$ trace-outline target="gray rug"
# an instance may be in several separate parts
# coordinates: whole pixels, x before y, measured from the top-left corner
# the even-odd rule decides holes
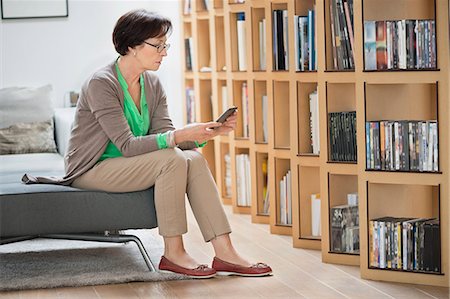
[[[145,263],[135,243],[119,244],[42,239],[33,240],[3,245],[0,246],[0,291],[65,287],[121,283],[136,281],[155,281],[185,279],[181,275],[150,272]],[[162,239],[151,231],[143,230],[141,231],[126,231],[127,234],[134,234],[140,237],[156,269],[164,249]]]

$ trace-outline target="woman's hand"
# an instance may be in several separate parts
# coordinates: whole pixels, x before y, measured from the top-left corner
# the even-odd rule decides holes
[[[237,122],[237,112],[235,112],[222,124],[218,122],[196,123],[189,124],[184,127],[180,129],[175,130],[175,143],[178,144],[187,141],[197,141],[198,143],[202,143],[211,139],[220,134],[225,134],[230,132],[235,129]]]
[[[215,131],[218,131],[219,134],[226,134],[234,130],[237,124],[237,112],[235,112],[230,116],[226,119],[226,120],[222,125],[222,126],[216,128]]]
[[[213,128],[218,128],[222,126],[222,124],[217,122],[209,122],[205,123],[195,123],[189,124],[184,127],[180,129],[175,130],[175,143],[178,144],[187,141],[195,141],[199,143],[202,143],[211,139],[218,135],[220,132]]]

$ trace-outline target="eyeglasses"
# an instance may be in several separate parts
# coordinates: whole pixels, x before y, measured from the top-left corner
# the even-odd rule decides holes
[[[158,53],[161,53],[165,48],[166,52],[170,47],[170,44],[164,44],[156,45],[149,43],[145,41],[144,42],[144,43],[151,46],[156,48]]]

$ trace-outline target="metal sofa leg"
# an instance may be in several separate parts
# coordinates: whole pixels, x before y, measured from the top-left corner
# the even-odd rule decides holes
[[[138,247],[143,257],[146,264],[150,271],[156,271],[156,270],[151,261],[149,257],[147,252],[144,247],[141,240],[136,236],[132,235],[118,234],[109,234],[109,232],[105,232],[105,234],[53,234],[38,236],[42,238],[59,239],[75,240],[84,241],[95,241],[99,242],[122,243],[126,243],[131,241],[135,243]]]

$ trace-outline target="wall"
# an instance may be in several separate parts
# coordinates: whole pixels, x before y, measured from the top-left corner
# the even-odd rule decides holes
[[[173,23],[174,29],[169,41],[171,48],[158,73],[168,95],[169,111],[176,127],[182,126],[182,99],[180,27],[179,9],[180,1],[174,0],[148,0],[144,1],[110,0],[69,0],[69,18],[6,20],[0,20],[0,88],[12,86],[39,86],[49,83],[54,87],[53,100],[56,107],[63,107],[65,98],[68,91],[74,90],[78,91],[86,78],[94,71],[115,59],[119,55],[115,52],[111,39],[112,30],[117,19],[126,12],[133,9],[142,8],[152,11],[156,11],[170,18]]]

